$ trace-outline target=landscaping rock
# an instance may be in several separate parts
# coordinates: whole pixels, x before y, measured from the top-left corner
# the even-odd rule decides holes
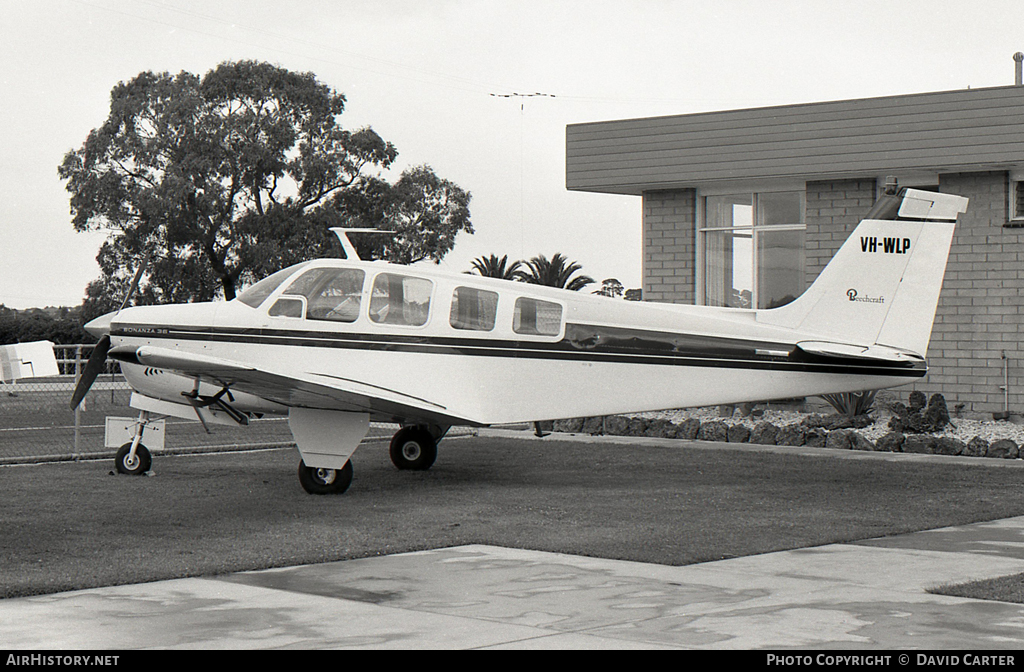
[[[604,429],[604,419],[601,415],[596,417],[589,417],[585,419],[582,428],[580,432],[591,435],[599,435],[603,433]]]
[[[934,454],[947,455],[958,455],[962,454],[966,447],[965,443],[959,440],[951,437],[937,437],[934,449]]]
[[[847,429],[839,429],[828,433],[826,444],[825,448],[844,450],[850,450],[853,445],[853,439],[854,431]]]
[[[875,444],[876,451],[889,452],[902,452],[902,446],[906,436],[901,433],[893,432],[889,432],[878,439]]]
[[[676,439],[695,440],[698,434],[701,425],[700,421],[695,418],[688,418],[676,427]]]
[[[647,426],[647,420],[643,418],[634,417],[628,419],[629,428],[628,431],[628,435],[633,436],[644,436]]]
[[[891,406],[894,414],[889,423],[889,428],[895,432],[912,433],[930,433],[941,432],[951,421],[944,397],[940,394],[933,394],[926,406],[922,406],[923,393],[916,391],[911,394],[911,407],[906,407],[897,402]]]
[[[629,419],[623,416],[616,415],[607,417],[604,424],[604,429],[607,434],[617,436],[621,436],[628,435],[629,429]]]
[[[568,418],[554,421],[553,427],[553,431],[557,432],[572,433],[580,433],[584,424],[584,418]]]
[[[644,436],[659,438],[675,438],[675,425],[664,419],[655,419],[648,421],[647,426],[644,432]]]
[[[986,457],[1000,458],[1005,459],[1016,459],[1019,455],[1019,449],[1017,445],[1013,440],[1007,439],[1002,439],[994,441],[990,444],[986,453]]]
[[[773,424],[767,421],[757,423],[751,433],[749,440],[750,443],[765,445],[776,445],[776,441],[778,432],[778,428]]]
[[[727,441],[730,443],[745,443],[749,441],[751,432],[749,428],[744,425],[741,424],[730,426],[727,431]]]
[[[851,443],[851,449],[862,451],[871,452],[876,450],[875,444],[866,438],[856,432],[852,432]]]
[[[806,436],[806,431],[800,424],[795,424],[786,425],[780,428],[776,437],[776,445],[787,446],[801,446],[805,444]]]
[[[702,423],[697,434],[697,439],[704,441],[727,442],[728,425],[721,421],[709,421],[711,422]]]
[[[985,439],[976,435],[967,443],[962,454],[967,456],[978,457],[984,457],[989,449],[989,442]]]
[[[820,428],[811,428],[806,431],[805,438],[805,445],[812,447],[825,447],[827,442],[828,432]]]
[[[902,445],[902,452],[907,453],[932,454],[936,443],[936,438],[926,434],[907,434]]]

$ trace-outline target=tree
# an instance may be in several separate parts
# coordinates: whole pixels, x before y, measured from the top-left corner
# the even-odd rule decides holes
[[[609,278],[602,281],[602,287],[592,293],[613,298],[621,297],[624,291],[624,287],[620,281],[614,278]]]
[[[509,264],[507,254],[499,259],[494,253],[486,257],[479,257],[472,261],[473,270],[480,276],[514,281],[519,279],[520,271],[522,265],[522,261],[517,260]]]
[[[327,227],[350,224],[346,212],[338,207],[347,191],[381,199],[374,207],[396,222],[402,234],[387,253],[405,259],[443,257],[459,230],[472,232],[468,211],[469,195],[424,167],[407,171],[394,187],[372,174],[392,166],[398,151],[369,128],[349,132],[338,123],[346,98],[318,81],[312,73],[295,73],[263,62],[225,62],[201,78],[185,71],[175,75],[146,72],[112,89],[109,119],[91,132],[81,148],[67,153],[58,171],[68,188],[75,230],[111,230],[111,236],[98,257],[104,275],[95,292],[122,288],[145,257],[151,261],[139,300],[156,302],[207,300],[219,293],[233,299],[237,288],[291,263],[334,253],[338,247]]]
[[[578,291],[590,284],[594,283],[594,279],[585,275],[572,276],[582,268],[577,262],[569,262],[561,253],[557,253],[549,260],[543,255],[536,256],[526,262],[527,270],[519,272],[519,276],[522,281],[529,283]]]
[[[337,221],[329,225],[387,230],[388,234],[352,236],[353,244],[362,259],[383,259],[394,263],[409,264],[428,259],[438,263],[454,246],[458,232],[473,233],[469,210],[470,194],[451,182],[437,176],[429,166],[423,165],[405,170],[394,186],[375,178],[367,178],[356,188],[339,192],[321,214]]]

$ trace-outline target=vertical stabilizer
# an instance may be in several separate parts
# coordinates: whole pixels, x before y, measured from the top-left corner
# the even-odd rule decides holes
[[[929,340],[957,215],[966,210],[967,198],[905,188],[893,202],[891,208],[873,208],[872,215],[886,219],[866,219],[861,222],[808,290],[796,300],[779,308],[758,311],[757,320],[762,323],[791,328],[810,339],[868,347],[880,345],[925,356]]]

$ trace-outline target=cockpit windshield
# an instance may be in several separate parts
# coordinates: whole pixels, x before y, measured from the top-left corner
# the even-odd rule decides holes
[[[267,298],[271,294],[288,278],[292,276],[295,272],[307,264],[303,263],[279,271],[269,276],[250,286],[237,296],[235,300],[239,301],[253,308],[259,307]]]

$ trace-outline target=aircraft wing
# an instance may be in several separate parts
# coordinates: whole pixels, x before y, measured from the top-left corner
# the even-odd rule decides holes
[[[442,425],[478,425],[482,423],[453,414],[444,406],[431,401],[353,379],[308,372],[298,374],[282,372],[220,358],[153,346],[111,348],[108,356],[116,360],[175,372],[243,392],[287,406],[366,413],[385,420],[396,419],[415,420]]]

